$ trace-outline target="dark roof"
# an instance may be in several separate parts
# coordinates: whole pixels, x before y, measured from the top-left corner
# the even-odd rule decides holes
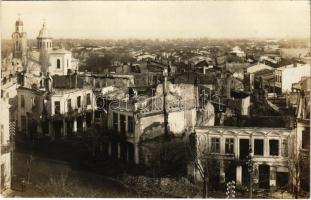
[[[76,82],[77,80],[77,87],[79,88],[83,88],[83,80],[78,74],[76,79],[75,75],[67,75],[61,76],[55,75],[51,78],[53,78],[53,87],[55,88],[59,88],[70,89],[75,88]]]
[[[185,73],[176,75],[173,77],[171,79],[173,83],[178,84],[184,83],[185,84],[194,84],[196,79],[198,80],[198,84],[216,84],[217,82],[216,76],[214,73],[206,74],[190,72],[183,72]]]

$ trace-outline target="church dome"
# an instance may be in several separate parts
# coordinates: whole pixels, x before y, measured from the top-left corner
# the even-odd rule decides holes
[[[39,38],[50,38],[50,36],[49,35],[46,27],[44,23],[43,26],[40,31],[38,37]]]

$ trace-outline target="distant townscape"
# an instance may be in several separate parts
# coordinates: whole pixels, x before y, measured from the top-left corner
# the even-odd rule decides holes
[[[48,23],[43,22],[42,27],[38,27],[37,40],[27,38],[22,18],[17,18],[11,40],[2,40],[1,78],[1,193],[7,197],[141,197],[208,198],[309,198],[310,176],[309,150],[310,146],[310,69],[311,54],[308,39],[189,39],[145,40],[133,39],[115,40],[53,39],[49,32]]]

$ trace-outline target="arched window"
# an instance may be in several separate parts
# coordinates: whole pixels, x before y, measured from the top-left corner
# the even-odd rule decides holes
[[[60,68],[60,59],[57,59],[57,68]]]
[[[16,41],[16,43],[15,48],[18,49],[18,41]]]

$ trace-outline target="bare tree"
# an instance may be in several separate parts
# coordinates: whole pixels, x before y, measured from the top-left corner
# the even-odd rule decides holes
[[[187,149],[188,150],[188,154],[190,157],[191,162],[194,164],[196,170],[198,170],[200,176],[203,182],[203,190],[202,197],[204,198],[208,198],[209,194],[209,189],[212,188],[212,183],[211,179],[213,179],[218,175],[219,171],[219,164],[217,159],[214,154],[211,154],[206,147],[205,143],[203,148],[198,149],[196,136],[194,131],[190,136],[189,143],[190,144]],[[215,186],[213,183],[213,187]]]

